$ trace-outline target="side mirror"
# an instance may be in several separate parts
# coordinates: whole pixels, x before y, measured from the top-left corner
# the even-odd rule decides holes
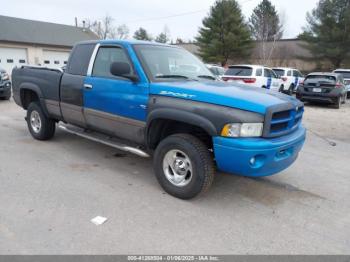
[[[110,70],[111,74],[115,76],[127,78],[134,82],[136,82],[138,81],[138,77],[135,75],[131,75],[131,68],[129,64],[128,63],[120,62],[113,62],[110,67]]]

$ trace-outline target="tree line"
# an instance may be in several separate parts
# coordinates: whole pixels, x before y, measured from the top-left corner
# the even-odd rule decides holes
[[[208,14],[203,20],[195,41],[198,45],[200,49],[199,55],[207,62],[221,62],[222,65],[226,65],[229,60],[240,59],[240,60],[249,58],[255,41],[260,42],[260,47],[259,54],[263,61],[267,62],[272,53],[266,47],[266,42],[277,41],[283,37],[284,27],[284,19],[277,11],[274,5],[268,0],[262,0],[256,7],[247,21],[242,13],[241,8],[237,0],[216,0]],[[320,0],[312,11],[307,13],[307,22],[302,33],[297,37],[307,43],[302,46],[310,51],[313,56],[315,61],[328,60],[336,67],[340,67],[344,61],[348,61],[350,54],[350,0]],[[86,25],[90,30],[94,32],[102,39],[125,39],[130,37],[130,29],[124,24],[116,27],[112,17],[108,16],[99,21],[94,21],[86,20]],[[147,30],[141,27],[133,33],[133,38],[139,40],[154,41],[162,43],[167,43],[172,42],[169,29],[165,26],[162,32],[154,38]],[[178,38],[175,43],[183,43],[183,40]]]
[[[247,22],[244,18],[237,0],[217,0],[211,8],[209,15],[203,21],[203,25],[199,31],[199,35],[196,39],[200,48],[200,55],[208,62],[220,61],[224,65],[231,59],[244,59],[249,57],[253,46],[252,40],[263,42],[259,45],[263,49],[267,41],[275,41],[283,37],[283,23],[275,8],[269,0],[264,0],[254,9],[252,14]],[[314,62],[328,60],[335,68],[339,68],[343,63],[349,60],[350,56],[350,0],[320,0],[312,11],[307,13],[307,22],[302,33],[297,37],[306,43],[302,46],[309,50],[313,56]],[[264,62],[272,54],[262,50]]]
[[[130,31],[128,27],[124,24],[117,26],[115,26],[114,20],[111,16],[107,15],[99,20],[95,20],[85,19],[83,22],[83,26],[95,33],[100,39],[128,39],[130,36]],[[161,43],[168,43],[170,40],[170,31],[166,25],[163,30],[160,34],[155,37],[148,33],[147,30],[141,27],[134,32],[133,38],[137,40],[154,41]]]

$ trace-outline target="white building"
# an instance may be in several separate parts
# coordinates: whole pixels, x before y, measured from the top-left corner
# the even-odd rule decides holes
[[[55,68],[62,68],[67,62],[70,50],[76,42],[99,39],[96,35],[89,30],[80,27],[30,20],[4,16],[0,16],[0,68],[5,69],[10,75],[14,66],[20,66],[25,64],[40,65]]]

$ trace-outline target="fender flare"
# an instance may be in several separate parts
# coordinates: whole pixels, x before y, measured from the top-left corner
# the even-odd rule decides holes
[[[23,107],[23,102],[22,91],[27,90],[33,91],[38,97],[39,98],[39,102],[46,116],[50,116],[49,115],[44,98],[44,97],[41,90],[39,86],[32,83],[24,82],[22,83],[21,83],[19,87],[19,91],[20,99],[22,107]]]
[[[156,120],[162,119],[167,120],[171,120],[181,122],[202,128],[204,130],[211,136],[217,136],[218,132],[216,128],[212,122],[205,118],[201,116],[194,113],[183,111],[178,109],[160,108],[161,109],[156,109],[150,112],[147,119],[146,128],[146,142],[148,146],[150,143],[150,132],[152,127],[152,123]]]

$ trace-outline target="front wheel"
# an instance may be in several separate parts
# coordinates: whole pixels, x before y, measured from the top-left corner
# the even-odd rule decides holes
[[[154,157],[154,170],[158,181],[164,190],[171,195],[181,199],[191,199],[208,190],[213,182],[215,172],[213,159],[206,145],[194,136],[187,134],[177,134],[168,137],[161,142],[156,149]]]
[[[27,117],[26,117],[28,128],[30,132],[33,137],[34,138],[38,140],[48,140],[52,138],[54,136],[55,132],[55,121],[54,121],[46,116],[43,111],[39,103],[37,102],[33,102],[28,106],[27,113]]]

